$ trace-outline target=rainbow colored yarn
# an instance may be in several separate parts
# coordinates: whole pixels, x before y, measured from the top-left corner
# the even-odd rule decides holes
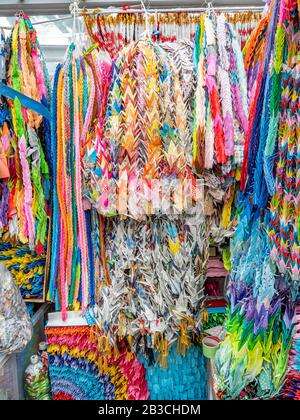
[[[95,335],[92,327],[57,327],[53,328],[47,327],[45,331],[47,336],[49,360],[49,370],[53,399],[90,400],[149,400],[149,393],[145,376],[145,369],[133,354],[127,352],[123,344],[111,352],[105,350],[101,351],[101,345],[105,344],[101,337]]]

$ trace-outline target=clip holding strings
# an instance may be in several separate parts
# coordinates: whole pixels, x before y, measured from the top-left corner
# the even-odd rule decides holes
[[[216,18],[217,16],[215,10],[213,6],[213,1],[208,1],[206,0],[207,10],[208,8],[208,14],[213,17]]]
[[[69,7],[70,12],[73,17],[72,37],[72,41],[73,41],[75,47],[75,51],[79,52],[78,37],[78,20],[80,8],[79,7],[79,0],[72,0]]]

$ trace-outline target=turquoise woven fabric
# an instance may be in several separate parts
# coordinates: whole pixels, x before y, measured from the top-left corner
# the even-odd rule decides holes
[[[186,356],[178,355],[175,344],[171,349],[168,358],[168,368],[161,368],[157,365],[151,367],[148,360],[142,355],[137,356],[146,369],[146,379],[148,384],[148,388],[150,392],[150,400],[203,400],[207,399],[207,377],[205,365],[205,361],[201,348],[194,346],[187,349]]]

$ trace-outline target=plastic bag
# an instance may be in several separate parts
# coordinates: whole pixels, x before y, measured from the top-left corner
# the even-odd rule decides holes
[[[4,353],[8,354],[22,351],[30,340],[32,336],[32,324],[24,302],[23,301],[20,292],[9,271],[3,264],[0,264],[0,354]]]

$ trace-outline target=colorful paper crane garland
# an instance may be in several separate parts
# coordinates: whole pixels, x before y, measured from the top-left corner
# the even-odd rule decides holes
[[[300,71],[299,13],[292,3],[289,10],[290,17],[288,26],[284,34],[281,21],[276,35],[278,43],[282,42],[286,38],[287,49],[285,63],[281,76],[282,80],[282,92],[280,100],[280,110],[278,120],[278,155],[274,189],[269,191],[272,196],[266,229],[270,237],[271,247],[271,257],[276,263],[281,274],[289,273],[292,279],[298,282],[300,278],[300,168]],[[270,148],[274,151],[275,138],[270,140]],[[281,52],[280,57],[284,54]]]
[[[19,97],[13,99],[3,98],[1,109],[1,175],[0,232],[3,243],[0,253],[0,258],[14,273],[22,292],[22,296],[27,299],[44,299],[44,279],[45,253],[47,241],[50,191],[50,176],[47,161],[50,156],[49,142],[50,136],[50,130],[49,121],[26,106],[26,101],[21,104]],[[11,88],[27,97],[48,108],[50,99],[50,91],[47,71],[34,30],[28,17],[22,15],[17,20],[13,28],[11,37],[6,43],[2,60],[2,81]]]
[[[55,301],[57,309],[61,309],[65,319],[68,309],[82,309],[83,313],[90,305],[93,318],[111,346],[126,338],[133,353],[142,346],[145,352],[159,351],[161,366],[166,364],[169,346],[178,339],[178,350],[184,354],[191,343],[198,340],[201,330],[201,310],[203,299],[203,290],[210,237],[219,243],[231,234],[231,206],[234,197],[233,180],[230,164],[223,171],[228,177],[221,175],[207,168],[199,176],[202,189],[198,189],[197,179],[192,166],[192,137],[195,87],[197,78],[193,70],[192,46],[188,41],[160,46],[146,38],[126,46],[115,63],[105,53],[91,49],[77,59],[73,44],[69,49],[64,64],[58,66],[54,78],[54,91],[52,103],[52,135],[51,150],[53,158],[53,214],[49,298]],[[189,211],[199,199],[203,206],[197,214],[187,215]],[[233,61],[242,59],[236,57],[237,49],[233,41],[230,53]],[[219,71],[225,70],[225,64],[219,61]],[[238,146],[232,136],[233,153]],[[228,198],[228,204],[222,214],[223,203]],[[239,82],[232,82],[232,89],[238,88]],[[189,189],[184,189],[186,180],[190,182]],[[115,216],[105,221],[103,216]],[[231,77],[227,68],[227,80]]]
[[[215,16],[214,14],[203,15],[195,37],[195,66],[197,73],[197,85],[195,97],[195,115],[193,137],[193,161],[197,173],[202,173],[204,169],[212,169],[215,164],[223,165],[223,172],[228,173],[242,164],[244,140],[247,129],[247,117],[248,113],[247,98],[247,85],[240,47],[237,42],[236,35],[230,24],[226,23],[224,15]]]
[[[300,306],[298,301],[297,305],[295,319],[295,330],[293,344],[290,354],[289,359],[289,365],[285,383],[278,396],[278,399],[287,399],[300,400]]]
[[[90,181],[86,196],[99,213],[110,217],[115,214],[132,216],[127,220],[111,219],[106,222],[105,229],[104,254],[102,258],[105,282],[100,289],[94,314],[102,331],[113,345],[117,333],[120,339],[127,336],[135,350],[139,348],[142,336],[146,340],[142,345],[146,348],[154,349],[157,336],[161,341],[160,350],[167,358],[169,345],[179,337],[179,347],[182,352],[190,345],[192,336],[198,337],[201,330],[201,306],[203,299],[203,290],[210,235],[220,243],[229,232],[220,230],[222,204],[226,200],[228,187],[215,174],[208,172],[201,174],[203,207],[194,219],[186,215],[187,207],[177,205],[177,216],[169,217],[170,207],[159,207],[164,201],[159,199],[169,190],[154,190],[156,185],[174,188],[172,182],[188,180],[195,184],[196,178],[191,169],[191,157],[192,120],[187,116],[193,114],[193,96],[195,88],[195,77],[193,73],[191,44],[187,42],[168,44],[159,47],[148,40],[141,40],[126,47],[113,67],[112,82],[108,97],[108,107],[105,123],[105,130],[97,130],[92,146],[85,157],[87,172]],[[192,196],[184,198],[188,204],[193,203]],[[158,191],[157,208],[152,204]],[[158,181],[169,181],[165,185]]]
[[[91,148],[87,150],[85,160],[86,174],[88,180],[85,195],[99,213],[108,216],[119,214],[141,219],[146,215],[157,214],[168,214],[175,209],[176,215],[189,210],[199,198],[198,184],[193,171],[191,137],[191,116],[194,111],[202,116],[205,109],[205,100],[202,109],[199,103],[199,91],[196,95],[195,108],[193,102],[195,87],[195,76],[191,72],[191,46],[188,42],[165,44],[160,47],[147,39],[130,44],[122,51],[116,63],[112,67],[112,82],[108,97],[108,105],[103,132],[103,116]],[[216,120],[215,128],[223,135],[225,130],[230,150],[235,155],[233,167],[229,161],[222,168],[223,172],[231,177],[230,182],[226,180],[223,188],[227,190],[228,203],[223,216],[224,227],[229,226],[231,206],[234,198],[234,189],[229,188],[235,174],[231,169],[237,169],[241,162],[244,135],[247,125],[246,115],[247,111],[246,80],[242,62],[242,57],[231,27],[226,26],[222,16],[218,17],[220,37],[227,37],[226,27],[231,41],[228,55],[226,41],[219,47],[223,49],[223,61],[218,61],[218,77],[229,82],[222,87],[224,115],[219,113]],[[204,169],[211,170],[215,163],[225,164],[227,157],[214,161],[213,119],[210,135],[210,162]],[[219,93],[216,89],[211,92],[211,105],[216,105]],[[212,18],[208,16],[204,19],[213,33]],[[206,185],[206,172],[202,171],[200,179]],[[233,115],[233,102],[240,104]],[[198,71],[198,90],[201,89],[200,75]],[[208,84],[213,80],[207,75]],[[194,143],[194,155],[197,147]],[[235,100],[231,100],[232,94]]]
[[[193,199],[192,190],[195,183],[194,177],[188,164],[189,142],[188,113],[187,100],[184,96],[179,71],[163,49],[146,39],[130,44],[121,52],[116,63],[113,67],[112,83],[108,98],[108,105],[104,132],[96,136],[95,146],[87,155],[87,167],[91,169],[89,188],[86,195],[99,213],[108,216],[116,214],[129,215],[136,219],[153,214],[164,214],[171,211],[167,198],[172,196],[178,214],[187,209]],[[190,181],[190,193],[183,181]],[[97,150],[96,166],[92,164],[95,154]],[[166,200],[165,209],[162,201]]]
[[[126,13],[122,13],[107,15],[83,13],[87,30],[92,42],[97,42],[102,48],[106,49],[113,58],[117,57],[119,51],[123,49],[125,45],[132,41],[138,40],[145,31],[145,16],[141,14]],[[148,16],[149,33],[151,33],[153,41],[159,41],[161,44],[166,43],[177,43],[183,40],[188,41],[193,41],[197,27],[204,13],[153,13]],[[243,48],[247,39],[261,18],[261,12],[253,11],[246,12],[224,13],[227,22],[231,23],[237,35],[239,44]]]
[[[83,171],[84,166],[83,162],[85,147],[90,148],[92,143],[91,134],[95,123],[95,119],[98,115],[103,118],[104,94],[98,79],[102,73],[102,56],[95,53],[95,50],[88,51],[85,57],[78,57],[73,43],[68,50],[65,62],[57,67],[54,77],[52,105],[52,133],[51,142],[53,185],[53,202],[51,236],[51,261],[49,285],[49,299],[55,300],[57,309],[61,310],[65,319],[67,308],[80,309],[84,312],[89,304],[94,305],[96,281],[100,276],[99,272],[100,256],[99,217],[90,209],[90,205],[83,200],[83,194],[87,180]]]
[[[49,369],[53,399],[58,400],[161,400],[175,398],[179,400],[194,399],[206,399],[206,376],[203,356],[200,347],[191,348],[185,358],[177,353],[174,345],[171,351],[169,369],[161,369],[154,364],[155,354],[150,361],[142,356],[138,358],[127,349],[125,341],[120,342],[118,347],[110,348],[105,338],[93,327],[72,327],[47,327],[46,332],[48,345]]]
[[[180,218],[172,221],[166,217],[147,219],[146,223],[132,220],[109,220],[106,225],[106,237],[105,244],[107,265],[111,284],[101,288],[99,295],[99,301],[96,307],[96,318],[102,331],[108,338],[111,345],[118,339],[128,337],[135,351],[142,347],[146,353],[157,346],[167,360],[169,345],[179,337],[179,341],[183,354],[188,346],[192,344],[192,336],[198,337],[201,330],[201,307],[204,297],[203,289],[206,265],[208,257],[208,244],[209,226],[204,219],[200,227],[189,224],[189,220]]]
[[[232,250],[232,273],[230,291],[230,307],[229,318],[227,322],[227,336],[216,356],[215,362],[217,373],[217,387],[230,398],[237,398],[246,386],[254,382],[256,383],[256,396],[262,398],[269,398],[278,392],[284,379],[287,367],[289,350],[292,342],[293,320],[295,305],[293,292],[290,288],[287,280],[276,274],[276,268],[270,264],[270,250],[266,233],[259,230],[256,224],[252,229],[251,236],[248,241],[241,243],[236,236]]]

